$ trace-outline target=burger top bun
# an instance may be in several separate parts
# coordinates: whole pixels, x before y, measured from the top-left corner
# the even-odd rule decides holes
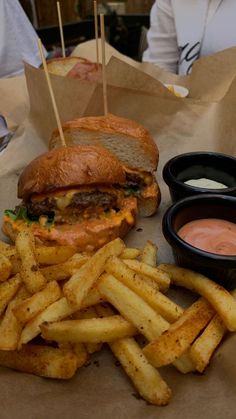
[[[64,58],[59,58],[53,59],[48,61],[48,69],[50,73],[61,76],[65,76],[78,79],[83,80],[94,82],[101,80],[102,76],[102,66],[92,62],[86,59],[78,57],[66,57]]]
[[[121,162],[127,166],[151,172],[156,170],[159,158],[159,154],[157,146],[147,130],[141,125],[131,120],[110,114],[106,116],[84,117],[66,122],[63,126],[64,135],[67,144],[99,144],[105,147],[110,151],[114,153]],[[49,145],[49,149],[52,149],[60,144],[59,130],[55,130],[52,134]]]
[[[76,64],[81,63],[85,64],[89,63],[89,61],[83,58],[77,57],[68,57],[64,58],[56,58],[52,59],[47,62],[48,70],[51,73],[62,76],[66,76],[72,69]]]
[[[47,193],[60,188],[70,187],[78,185],[83,185],[102,184],[106,185],[114,183],[125,183],[125,173],[121,164],[109,151],[100,146],[96,145],[89,146],[83,145],[73,145],[66,147],[67,146],[57,148],[41,155],[32,161],[23,171],[18,182],[18,198],[27,199],[33,194]]]

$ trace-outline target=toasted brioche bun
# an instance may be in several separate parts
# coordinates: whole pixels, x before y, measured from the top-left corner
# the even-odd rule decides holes
[[[5,215],[2,230],[13,242],[18,232],[27,225],[32,231],[38,241],[45,244],[72,245],[76,246],[79,251],[91,251],[99,248],[116,237],[124,237],[135,223],[137,210],[137,198],[129,197],[125,198],[123,193],[114,186],[125,182],[125,172],[123,167],[114,155],[99,145],[86,146],[82,145],[72,145],[65,147],[60,147],[43,154],[32,161],[23,171],[18,181],[18,197],[23,199],[23,206],[36,201],[40,203],[49,197],[53,198],[59,194],[64,194],[64,190],[70,193],[77,189],[83,192],[84,189],[92,193],[98,189],[116,192],[119,197],[115,205],[108,208],[103,212],[99,212],[96,206],[90,219],[87,214],[74,216],[72,221],[67,218],[66,208],[62,209],[64,219],[57,222],[56,216],[53,226],[43,225],[40,221],[32,221],[28,223],[23,219],[14,220],[11,216]]]
[[[118,237],[123,238],[133,226],[135,224],[136,218],[137,203],[135,198],[125,198],[119,212],[119,213],[106,219],[94,219],[71,225],[68,224],[56,225],[50,229],[41,227],[38,223],[32,223],[30,227],[37,241],[49,245],[72,245],[77,247],[78,251],[92,251],[97,249],[112,240]],[[26,222],[22,220],[17,221],[13,221],[9,216],[5,216],[2,231],[14,242],[18,233],[26,226]]]
[[[18,198],[26,200],[33,194],[44,194],[60,188],[69,188],[74,186],[99,184],[104,185],[115,184],[121,184],[125,182],[125,173],[121,164],[114,155],[112,155],[109,151],[98,145],[73,145],[65,147],[60,147],[45,153],[33,160],[23,171],[18,182]]]
[[[153,178],[153,183],[147,187],[142,195],[138,200],[138,204],[139,214],[146,217],[154,214],[159,206],[161,199],[161,195],[160,190],[153,173],[157,168],[159,157],[158,149],[154,141],[147,130],[142,126],[135,122],[128,119],[109,114],[108,116],[86,117],[79,118],[72,121],[66,122],[63,126],[64,135],[67,144],[100,144],[115,155],[127,169],[133,169],[137,171],[145,171],[151,173]],[[56,147],[60,144],[59,130],[55,130],[52,134],[49,145],[50,150]]]
[[[48,68],[49,72],[58,75],[94,82],[101,80],[102,76],[102,66],[92,62],[86,59],[78,57],[67,57],[65,58],[56,58],[48,61]]]
[[[129,167],[150,172],[154,172],[157,168],[159,157],[158,149],[154,141],[147,130],[141,125],[128,119],[110,114],[106,116],[84,117],[69,121],[63,124],[63,128],[66,144],[99,144],[112,152],[125,165]],[[52,134],[49,144],[49,149],[52,149],[60,145],[60,139],[58,130],[55,130]]]
[[[151,216],[156,213],[161,201],[161,192],[159,186],[156,181],[155,178],[153,182],[150,186],[146,187],[144,192],[142,196],[138,199],[138,209],[139,215],[143,217],[147,217]]]
[[[72,69],[76,64],[81,63],[89,63],[91,62],[83,58],[77,57],[67,57],[65,58],[55,58],[47,61],[47,63],[48,71],[51,73],[62,76],[66,76]]]

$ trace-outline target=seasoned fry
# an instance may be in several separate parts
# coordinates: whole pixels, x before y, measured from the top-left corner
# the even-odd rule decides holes
[[[13,277],[0,284],[0,315],[3,313],[8,304],[17,292],[21,286],[22,282],[21,278],[19,274],[18,274]]]
[[[129,321],[150,341],[157,339],[163,332],[169,328],[169,323],[155,311],[141,298],[132,291],[132,290],[125,286],[114,277],[108,274],[103,274],[100,279],[98,286],[100,291],[113,306]],[[195,369],[189,356],[185,353],[181,358],[175,361],[174,364],[181,372],[186,373]]]
[[[16,242],[16,246],[17,252],[20,257],[22,263],[22,267],[20,273],[22,280],[25,284],[29,292],[34,293],[38,291],[43,288],[46,284],[46,280],[39,270],[38,264],[36,260],[35,254],[35,250],[34,239],[32,232],[28,229],[29,230],[23,230],[17,235]]]
[[[128,267],[133,270],[137,273],[141,275],[146,276],[156,281],[160,290],[164,292],[168,290],[170,283],[170,279],[169,275],[162,271],[163,270],[158,269],[136,260],[124,260]]]
[[[167,264],[163,264],[158,267],[171,275],[171,280],[175,285],[180,286],[186,287],[186,288],[196,292],[206,298],[215,309],[224,322],[229,331],[236,331],[236,301],[228,291],[221,286],[211,280],[200,274],[187,269],[181,268],[173,265]]]
[[[151,241],[147,240],[141,254],[141,262],[153,267],[156,267],[157,263],[157,246],[153,243]]]
[[[22,329],[22,325],[19,321],[15,316],[13,312],[13,308],[15,307],[18,302],[23,300],[29,296],[29,294],[23,285],[21,287],[15,296],[10,303],[9,303],[3,318],[0,324],[0,350],[13,350],[17,349],[18,341],[19,341]]]
[[[2,254],[0,252],[0,282],[3,282],[8,279],[10,275],[12,270],[12,266],[8,258]]]
[[[86,364],[89,359],[89,355],[84,344],[80,343],[60,343],[59,346],[60,349],[65,349],[73,351],[76,354],[77,358],[77,368],[79,368]]]
[[[0,253],[6,256],[7,257],[11,257],[11,256],[16,254],[16,252],[15,247],[6,243],[1,240],[0,241]]]
[[[86,263],[89,259],[89,257],[81,254],[74,254],[71,258],[66,261],[66,262],[55,265],[51,265],[41,269],[41,272],[46,279],[47,281],[51,281],[56,280],[58,281],[67,279],[68,278],[73,274],[76,269],[78,269]]]
[[[119,361],[141,396],[150,403],[161,406],[167,404],[171,395],[171,390],[155,368],[152,367],[148,362],[139,346],[133,338],[125,338],[109,343],[109,346],[113,353]],[[109,306],[99,305],[95,307],[97,312],[100,316],[109,316],[113,314],[113,311]]]
[[[154,405],[162,406],[167,405],[171,396],[171,391],[170,389],[159,373],[147,360],[141,349],[133,338],[127,338],[125,339],[121,339],[110,344],[110,348],[123,367],[125,371],[130,378],[140,394],[143,398]]]
[[[32,345],[26,345],[19,351],[0,351],[0,365],[24,372],[34,374],[39,376],[60,379],[69,379],[75,374],[77,367],[77,355],[71,351],[46,346]]]
[[[105,301],[104,297],[100,294],[99,290],[96,285],[92,288],[91,288],[88,294],[84,299],[81,304],[81,309],[95,305]],[[74,312],[76,311],[75,309]]]
[[[89,319],[98,317],[97,314],[97,313],[94,307],[88,307],[88,308],[78,311],[73,314],[73,319]],[[101,350],[102,346],[102,343],[85,343],[86,351],[87,349],[88,354],[91,354],[100,350]]]
[[[172,363],[176,359],[178,358],[189,349],[191,344],[198,335],[200,331],[204,328],[214,315],[215,311],[205,299],[201,298],[190,306],[174,324],[170,326],[168,330],[161,335],[157,340],[150,343],[143,349],[144,354],[154,367],[159,367]]]
[[[195,341],[192,345],[190,351],[190,355],[196,367],[197,371],[203,372],[209,363],[211,357],[222,339],[226,333],[227,329],[224,323],[217,313],[199,337]],[[236,299],[236,290],[231,292],[232,297]]]
[[[140,278],[138,274],[133,271],[120,260],[116,257],[110,257],[105,266],[105,270],[116,278],[142,298],[155,310],[163,317],[170,322],[174,322],[182,315],[184,310],[163,294]]]
[[[22,332],[18,345],[18,349],[20,349],[22,345],[27,343],[37,336],[40,332],[40,325],[45,322],[50,322],[59,321],[71,315],[74,311],[67,301],[65,297],[64,297],[50,305],[43,311],[26,324]]]
[[[170,324],[166,321],[156,312],[140,297],[134,292],[119,281],[113,276],[109,274],[103,274],[99,281],[98,287],[100,291],[113,306],[129,321],[136,326],[140,333],[144,335],[150,341],[156,338],[166,330],[167,330]]]
[[[43,337],[47,340],[53,340],[59,342],[68,342],[94,343],[107,342],[126,337],[132,336],[137,333],[136,328],[130,323],[124,319],[119,315],[103,318],[97,318],[78,320],[68,320],[52,323],[45,323],[40,326]]]
[[[42,311],[48,306],[57,300],[61,297],[61,291],[59,286],[56,281],[48,283],[45,288],[32,296],[21,302],[13,309],[13,311],[17,319],[23,324],[27,323],[35,317],[38,313]]]
[[[21,260],[19,256],[15,253],[16,254],[9,257],[9,258],[11,265],[11,274],[14,275],[18,273],[20,273],[20,272],[22,268]]]
[[[65,285],[63,289],[65,295],[71,305],[77,308],[78,311],[81,307],[81,304],[83,300],[87,295],[89,291],[102,273],[103,272],[105,263],[108,258],[113,255],[119,255],[124,249],[124,242],[118,238],[110,242],[100,249],[91,257],[89,261],[78,270]]]
[[[191,359],[192,359],[197,371],[202,373],[209,363],[211,357],[217,347],[225,334],[227,329],[224,323],[217,313],[202,333],[191,346],[190,353]]]
[[[77,368],[79,368],[86,364],[89,359],[89,354],[87,350],[85,345],[81,343],[76,343],[72,344],[72,349],[75,354],[76,354],[77,358]]]
[[[39,334],[40,334],[40,325],[45,322],[56,322],[66,318],[72,315],[76,310],[71,306],[70,306],[65,297],[61,298],[61,299],[50,305],[43,311],[26,324],[22,332],[18,346],[19,350],[22,344],[25,344],[29,342]],[[83,303],[83,308],[92,305],[100,303],[102,300],[101,296],[99,292],[96,288],[92,288]]]
[[[135,259],[140,256],[141,252],[140,249],[134,248],[125,248],[121,254],[120,253],[120,258],[123,259]]]
[[[37,260],[39,264],[46,265],[51,265],[63,263],[65,262],[75,254],[77,250],[75,246],[37,246],[35,250],[35,255]]]

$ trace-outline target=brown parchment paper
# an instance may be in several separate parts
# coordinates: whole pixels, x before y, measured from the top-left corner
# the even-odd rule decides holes
[[[0,419],[18,418],[23,419],[69,419],[73,418],[92,419],[141,419],[145,418],[176,419],[223,419],[234,419],[236,406],[236,368],[235,355],[236,335],[230,333],[216,352],[210,366],[203,375],[194,374],[182,375],[171,366],[159,370],[172,389],[173,395],[169,405],[163,408],[148,405],[142,400],[137,399],[135,390],[122,369],[115,364],[115,360],[106,347],[99,353],[94,355],[89,366],[81,368],[72,380],[65,382],[49,380],[1,368]],[[159,211],[154,217],[139,219],[136,227],[130,232],[125,241],[130,246],[142,247],[147,239],[153,240],[159,247],[159,262],[173,262],[171,249],[162,236],[161,225],[162,216],[170,203],[168,190],[161,177],[161,170],[166,161],[174,155],[193,150],[214,150],[236,155],[235,137],[236,129],[234,112],[236,92],[236,79],[232,77],[225,88],[221,99],[210,101],[204,105],[202,100],[181,100],[163,92],[159,82],[146,73],[143,79],[139,69],[117,58],[120,62],[114,61],[108,72],[109,81],[108,96],[110,111],[139,121],[151,130],[160,151],[160,161],[157,176],[162,192],[162,201]],[[17,203],[16,192],[17,179],[22,169],[33,157],[46,150],[46,143],[50,122],[39,112],[37,121],[30,116],[25,119],[25,111],[23,106],[22,116],[17,113],[16,121],[20,121],[13,140],[4,152],[0,156],[0,210],[1,218],[4,209],[13,207]],[[86,98],[83,111],[87,114],[102,114],[102,87],[98,85],[92,90],[90,102]],[[18,103],[24,102],[24,95],[16,81],[12,80],[7,86],[0,83],[0,94],[4,91],[10,99],[14,93]],[[80,88],[73,84],[76,93],[69,93],[65,103],[61,95],[60,110],[70,118],[75,116],[74,98]],[[178,302],[184,305],[191,300],[189,293],[183,290],[174,290],[170,293]],[[14,122],[16,103],[6,99],[6,110]],[[119,72],[114,75],[112,66],[119,64]],[[55,81],[54,87],[61,90],[61,82]],[[30,86],[40,92],[40,86]],[[47,129],[38,129],[45,124]],[[72,110],[67,109],[70,102]],[[0,110],[4,115],[4,106]]]

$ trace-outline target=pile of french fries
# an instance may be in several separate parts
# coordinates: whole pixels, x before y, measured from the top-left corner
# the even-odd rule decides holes
[[[41,376],[62,379],[69,379],[76,373],[77,369],[86,364],[93,353],[102,349],[103,344],[107,343],[142,397],[150,403],[161,406],[170,402],[171,390],[168,385],[162,378],[157,368],[171,364],[183,374],[193,371],[203,372],[216,348],[227,331],[236,331],[236,292],[230,293],[212,281],[197,273],[173,265],[163,264],[157,266],[157,247],[148,240],[143,249],[127,248],[121,239],[115,239],[93,254],[76,253],[76,247],[49,247],[36,245],[33,235],[29,229],[25,229],[17,235],[15,247],[0,241],[0,365]],[[171,284],[189,289],[199,294],[200,298],[185,310],[165,295]],[[139,335],[145,336],[146,344],[142,348],[135,338]]]

